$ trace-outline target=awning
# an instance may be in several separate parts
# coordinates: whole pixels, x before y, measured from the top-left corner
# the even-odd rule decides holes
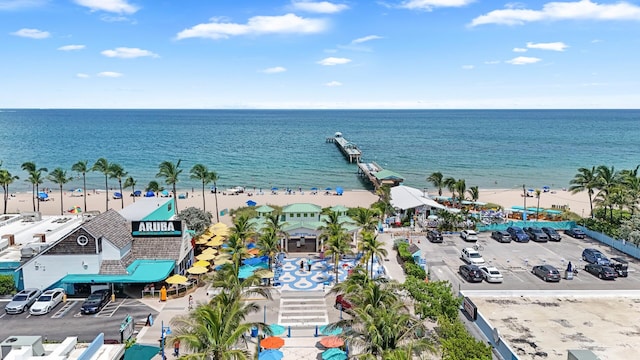
[[[402,185],[393,187],[390,189],[391,196],[391,205],[395,208],[403,209],[402,210],[424,206],[440,209],[445,209],[445,207],[434,200],[430,198],[425,197],[421,190]]]
[[[128,274],[69,274],[62,278],[60,282],[69,284],[78,283],[150,283],[162,281],[167,278],[175,266],[175,261],[171,260],[150,260],[138,259],[127,267]]]

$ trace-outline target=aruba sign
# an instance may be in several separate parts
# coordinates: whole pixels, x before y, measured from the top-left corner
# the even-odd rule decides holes
[[[173,237],[182,235],[182,221],[132,221],[132,237]]]

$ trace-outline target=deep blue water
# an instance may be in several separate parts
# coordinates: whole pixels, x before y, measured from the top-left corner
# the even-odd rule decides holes
[[[433,187],[424,180],[432,172],[439,171],[448,176],[466,179],[467,187],[475,185],[486,188],[540,187],[544,185],[565,188],[579,167],[605,164],[619,169],[632,168],[640,163],[640,110],[299,110],[2,110],[0,114],[0,158],[5,168],[22,178],[10,186],[12,191],[31,190],[20,165],[26,161],[35,161],[38,166],[52,169],[59,166],[71,173],[70,166],[80,160],[89,160],[91,165],[99,156],[120,164],[143,186],[155,178],[159,162],[182,160],[183,174],[179,183],[183,188],[198,187],[197,183],[189,179],[189,170],[195,163],[201,163],[218,172],[220,187],[240,185],[250,187],[343,187],[347,189],[365,188],[356,175],[356,165],[348,163],[334,145],[324,141],[338,131],[362,149],[365,162],[373,161],[404,176],[405,184],[421,188]],[[88,188],[104,188],[103,177],[97,172],[88,175]],[[82,185],[79,180],[67,185],[69,189]],[[54,187],[48,180],[43,186]]]

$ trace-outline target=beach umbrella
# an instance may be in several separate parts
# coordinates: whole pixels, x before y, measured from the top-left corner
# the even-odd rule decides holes
[[[202,260],[206,261],[211,260],[215,258],[215,255],[213,254],[208,254],[202,253],[196,256],[197,261],[198,260]]]
[[[273,191],[277,191],[280,190],[276,187],[272,187],[271,190]]]
[[[209,238],[204,236],[205,235],[201,235],[196,238],[195,243],[199,245],[203,245],[207,243],[209,240]]]
[[[338,195],[342,195],[344,191],[342,187],[336,187],[336,192]]]
[[[215,258],[215,260],[230,259],[232,258],[231,254],[227,253],[219,253]]]
[[[319,330],[322,335],[337,335],[342,334],[343,331],[341,327],[337,327],[329,329],[329,327],[328,325],[324,325],[320,327]]]
[[[161,195],[161,196],[166,197],[170,196],[169,195],[169,192],[166,190],[162,190]]]
[[[188,278],[182,275],[176,274],[171,276],[164,281],[168,283],[169,284],[181,284],[187,282]]]
[[[258,360],[280,360],[283,358],[284,354],[279,350],[273,349],[268,349],[270,350],[265,350],[260,352],[258,356]]]
[[[69,213],[75,213],[73,214],[81,213],[82,211],[81,207],[77,206],[73,206],[73,207],[69,209]]]
[[[228,226],[225,224],[221,222],[219,222],[209,227],[212,228],[213,230],[224,229],[228,229]]]
[[[325,360],[338,360],[347,359],[347,357],[346,352],[338,348],[332,348],[327,350],[322,353],[322,359]]]
[[[201,260],[199,260],[193,264],[193,266],[200,267],[205,267],[205,268],[210,266],[211,265],[209,261]]]
[[[246,203],[247,206],[252,207],[256,206],[257,204],[256,202],[252,200],[248,200]]]
[[[232,263],[232,260],[224,258],[225,259],[218,259],[214,260],[214,264],[217,266],[221,265],[230,264]]]
[[[283,338],[275,336],[271,336],[264,339],[260,341],[260,346],[265,349],[278,349],[282,347],[283,347],[285,342]]]
[[[317,187],[313,187],[309,190],[313,191],[317,191],[319,189]]]
[[[155,193],[152,191],[147,191],[145,195],[145,197],[155,197]]]
[[[210,247],[216,247],[222,245],[223,241],[220,239],[216,239],[214,238],[203,245]]]
[[[343,346],[344,344],[344,340],[336,336],[329,336],[321,339],[319,343],[324,347],[327,348],[338,348]]]
[[[333,189],[330,187],[325,188],[326,191],[330,191]]]
[[[209,270],[205,267],[194,266],[186,270],[189,274],[197,275],[206,273]]]
[[[270,328],[272,334],[277,336],[285,333],[286,329],[284,326],[277,324],[270,324],[269,326],[269,330]]]
[[[272,271],[266,270],[261,270],[255,273],[261,277],[259,278],[265,279],[269,279],[274,277],[274,273]]]
[[[201,254],[211,254],[215,255],[217,254],[217,250],[213,248],[207,248],[201,252],[203,253]]]
[[[249,249],[247,252],[248,254],[253,255],[258,255],[260,252],[260,250],[256,248],[252,248],[254,249]]]
[[[40,200],[44,200],[48,199],[49,196],[48,195],[46,192],[39,192],[38,195],[38,199]]]

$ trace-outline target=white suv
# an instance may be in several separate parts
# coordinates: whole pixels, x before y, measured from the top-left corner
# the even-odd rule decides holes
[[[472,248],[464,248],[461,253],[461,259],[467,263],[469,264],[476,265],[484,265],[485,261],[482,257],[480,253]]]
[[[478,237],[477,233],[473,230],[462,230],[460,234],[463,240],[467,241],[472,242],[478,241]]]

